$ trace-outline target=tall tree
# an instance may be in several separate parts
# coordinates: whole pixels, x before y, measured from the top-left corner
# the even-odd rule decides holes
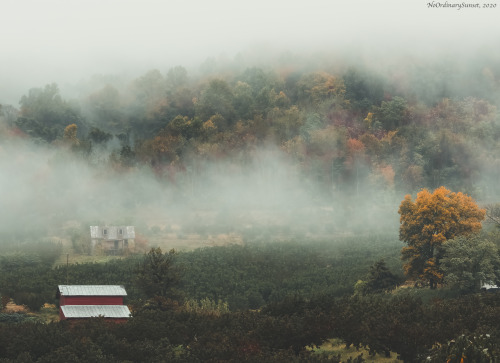
[[[352,110],[358,110],[362,113],[368,112],[373,105],[381,103],[384,97],[384,85],[382,79],[373,74],[369,74],[367,71],[354,68],[349,68],[342,77],[346,88],[345,96],[350,102]]]
[[[348,157],[345,163],[348,170],[350,170],[351,178],[355,187],[355,194],[358,198],[360,191],[360,183],[364,173],[363,166],[363,161],[365,153],[365,148],[364,144],[360,141],[351,137],[347,142],[347,149]]]
[[[170,297],[175,293],[173,293],[175,286],[179,283],[180,277],[179,269],[174,264],[174,258],[176,254],[175,250],[171,250],[167,253],[162,253],[161,248],[152,248],[144,257],[136,272],[137,272],[136,281],[138,288],[142,290],[148,297],[153,297],[157,296],[164,297]]]
[[[407,102],[405,99],[396,96],[390,101],[383,101],[379,110],[376,115],[378,119],[386,130],[393,130],[407,123],[408,116],[407,115]]]
[[[402,249],[402,258],[407,262],[404,266],[405,274],[409,277],[428,281],[431,288],[436,288],[438,283],[443,280],[443,273],[440,267],[440,260],[443,254],[443,245],[446,241],[462,235],[467,235],[480,231],[482,227],[481,222],[485,217],[485,209],[480,209],[472,198],[462,193],[455,193],[441,186],[432,193],[425,189],[418,193],[414,202],[410,195],[406,195],[399,208],[400,220],[400,239],[408,245]]]
[[[177,67],[170,68],[166,75],[166,79],[167,89],[170,91],[174,91],[178,89],[187,85],[188,81],[188,72],[184,67],[180,66],[175,66]]]
[[[116,88],[109,84],[108,84],[101,89],[94,92],[88,96],[85,102],[87,115],[88,118],[91,123],[105,129],[116,131],[123,129],[124,118],[123,103],[121,94]]]
[[[6,124],[10,127],[14,125],[20,111],[11,105],[1,105],[0,103],[0,119],[3,119]]]
[[[70,145],[78,145],[79,141],[77,137],[77,130],[78,128],[76,124],[71,124],[67,126],[66,126],[64,130],[63,139]]]
[[[221,79],[215,79],[210,81],[208,85],[201,95],[195,106],[196,110],[196,115],[200,117],[204,122],[212,116],[216,114],[221,114],[230,124],[233,120],[234,122],[235,112],[233,105],[234,96],[230,87],[227,82]]]
[[[394,275],[389,269],[386,265],[384,260],[382,259],[377,261],[374,265],[370,267],[370,271],[366,285],[366,290],[370,292],[379,292],[395,288],[399,281],[398,276]]]

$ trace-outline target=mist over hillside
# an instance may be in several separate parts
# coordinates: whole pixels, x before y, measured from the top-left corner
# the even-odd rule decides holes
[[[244,63],[246,57],[249,62],[245,67],[267,65],[274,55],[288,52],[302,58],[308,54],[329,54],[331,58],[349,58],[350,62],[369,64],[374,67],[383,67],[400,56],[415,55],[424,58],[444,58],[447,52],[453,59],[461,59],[486,50],[498,49],[498,9],[482,9],[431,8],[426,1],[401,2],[392,0],[344,2],[324,0],[314,0],[306,3],[292,4],[284,0],[266,1],[261,0],[237,4],[227,0],[178,2],[168,3],[158,0],[149,0],[140,3],[134,0],[101,2],[96,0],[74,2],[70,5],[62,0],[39,1],[31,0],[16,1],[8,0],[5,5],[7,15],[0,26],[2,36],[2,72],[0,76],[0,103],[16,105],[27,89],[55,82],[65,90],[94,74],[115,74],[135,77],[151,69],[166,70],[177,65],[182,65],[191,71],[197,71],[202,63],[206,69],[211,60],[231,60],[236,57]],[[396,61],[404,66],[406,62]]]
[[[67,223],[84,223],[137,224],[140,232],[147,233],[150,227],[159,227],[168,231],[174,226],[185,233],[217,234],[222,233],[243,233],[267,228],[276,236],[291,237],[308,233],[318,236],[353,232],[355,226],[364,230],[389,226],[395,231],[397,219],[393,204],[380,204],[375,192],[364,187],[363,195],[358,197],[323,195],[314,182],[301,179],[297,170],[276,147],[256,151],[245,165],[229,162],[211,163],[195,170],[188,165],[186,171],[166,180],[159,177],[147,166],[117,172],[107,165],[89,165],[87,161],[68,154],[67,150],[54,150],[45,145],[34,145],[25,139],[3,144],[0,153],[2,211],[0,216],[2,233],[8,239],[40,238],[59,233]]]
[[[47,234],[71,221],[138,224],[145,229],[155,226],[202,233],[242,233],[254,229],[270,228],[277,235],[315,234],[326,235],[373,230],[397,231],[397,206],[405,194],[444,185],[488,202],[498,198],[499,157],[500,55],[498,48],[498,25],[495,9],[444,11],[420,2],[403,5],[396,1],[344,3],[319,0],[297,6],[283,1],[234,5],[227,1],[168,4],[152,0],[140,5],[135,1],[78,2],[70,8],[64,1],[54,0],[42,4],[34,1],[8,2],[9,15],[0,26],[3,34],[13,34],[2,43],[5,56],[0,81],[0,166],[1,230],[12,235],[32,230]]]
[[[289,57],[262,67],[245,67],[237,59],[230,61],[213,60],[202,73],[191,74],[181,65],[164,72],[153,69],[136,78],[108,75],[94,76],[74,87],[71,99],[54,83],[30,89],[20,100],[20,107],[2,105],[2,146],[0,151],[2,198],[6,207],[2,211],[2,230],[9,234],[32,230],[48,233],[65,225],[68,221],[137,224],[145,230],[155,226],[168,231],[174,226],[186,232],[209,233],[243,233],[257,229],[271,229],[275,235],[331,235],[372,230],[397,232],[397,207],[405,194],[442,185],[468,193],[486,202],[495,201],[500,132],[497,108],[499,90],[494,52],[484,52],[485,57],[450,61],[448,68],[457,71],[444,73],[442,61],[408,58],[408,64],[386,69],[331,59],[323,54],[315,60]]]

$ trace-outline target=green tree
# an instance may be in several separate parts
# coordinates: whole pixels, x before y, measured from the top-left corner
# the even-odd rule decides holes
[[[43,88],[36,88],[30,89],[28,95],[23,96],[20,101],[21,107],[20,116],[16,122],[18,127],[32,137],[41,139],[50,143],[57,138],[62,136],[62,131],[66,125],[74,123],[80,126],[84,124],[78,108],[64,101],[60,96],[58,86],[54,83],[48,85]]]
[[[233,120],[234,122],[235,112],[233,105],[234,97],[232,91],[227,82],[221,79],[215,79],[211,81],[201,95],[195,106],[196,110],[196,115],[199,116],[202,121],[206,121],[212,116],[216,114],[221,114],[230,124]]]
[[[176,251],[172,249],[167,253],[162,253],[161,248],[152,248],[148,253],[144,255],[144,258],[137,268],[136,283],[138,288],[144,292],[149,297],[174,297],[175,293],[175,288],[179,282],[180,278],[180,271],[178,267],[174,265],[174,260],[176,255]]]
[[[7,105],[3,104],[5,105],[0,105],[0,119],[3,119],[7,126],[11,127],[14,125],[20,111],[11,105]]]
[[[486,216],[488,219],[488,221],[500,229],[500,203],[495,203],[497,204],[490,204],[486,206]]]
[[[135,157],[136,157],[135,153],[131,148],[130,146],[126,145],[121,148],[120,153],[120,161],[122,165],[126,167],[130,167],[134,166],[135,162]]]
[[[244,120],[248,120],[253,118],[255,109],[254,104],[255,100],[252,93],[252,88],[248,83],[244,82],[238,81],[234,87],[234,95],[233,106],[238,117]]]
[[[345,98],[349,100],[352,109],[359,110],[362,114],[367,113],[374,104],[379,104],[382,102],[384,95],[384,85],[381,79],[377,78],[373,75],[363,70],[359,70],[354,68],[349,68],[342,77],[346,88]]]
[[[485,210],[479,208],[472,198],[462,193],[455,193],[441,186],[432,193],[425,189],[418,193],[414,202],[410,195],[406,195],[399,208],[400,220],[400,239],[408,245],[402,249],[402,258],[407,262],[404,266],[405,273],[408,277],[428,281],[431,288],[436,288],[438,283],[442,281],[443,273],[440,267],[440,261],[443,255],[443,244],[447,241],[456,237],[473,233],[480,231],[482,227],[481,221],[485,218]]]
[[[98,144],[105,144],[114,137],[113,136],[112,134],[104,131],[96,127],[93,127],[89,133],[88,137],[93,143]]]
[[[85,101],[86,109],[86,115],[91,123],[109,130],[118,131],[123,127],[124,117],[123,107],[124,103],[119,91],[111,85],[108,84],[101,89],[96,91],[89,95]]]
[[[385,262],[382,258],[381,260],[377,261],[374,265],[370,267],[370,271],[368,279],[365,287],[365,291],[370,292],[379,292],[395,288],[398,283],[400,279],[390,271],[388,267],[386,266]]]
[[[188,82],[188,72],[184,67],[180,66],[175,66],[177,67],[170,68],[166,75],[166,79],[167,89],[170,91],[175,91],[182,87],[186,86]]]
[[[126,106],[128,119],[128,124],[133,131],[136,137],[140,136],[141,138],[150,137],[160,129],[165,124],[164,114],[164,110],[168,104],[167,95],[167,87],[166,82],[163,76],[158,70],[154,69],[149,71],[144,75],[135,80],[130,88],[131,96]]]
[[[468,335],[463,334],[453,339],[448,341],[447,344],[439,344],[433,349],[427,359],[428,362],[446,362],[452,363],[475,362],[482,363],[497,362],[500,357],[500,348],[497,341],[488,334]]]
[[[498,248],[492,242],[477,235],[466,237],[459,237],[449,241],[444,246],[444,255],[441,261],[441,266],[445,276],[444,282],[452,287],[469,292],[476,291],[481,288],[482,283],[491,282],[495,282],[500,280],[500,258]]]
[[[377,119],[380,121],[386,130],[393,130],[405,124],[407,120],[407,101],[400,97],[395,97],[390,101],[383,101],[379,110],[376,114]]]

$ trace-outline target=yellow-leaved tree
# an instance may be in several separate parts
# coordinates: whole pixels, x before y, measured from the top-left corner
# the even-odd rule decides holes
[[[79,141],[77,137],[77,130],[78,128],[76,124],[71,124],[67,126],[66,126],[64,130],[64,132],[63,139],[71,145],[78,145]]]
[[[443,278],[443,273],[440,267],[440,262],[443,252],[443,245],[446,241],[462,235],[466,235],[480,231],[482,227],[481,221],[485,218],[485,210],[479,208],[474,199],[462,193],[454,193],[442,186],[431,193],[426,188],[419,192],[414,202],[410,195],[406,195],[399,208],[400,220],[400,239],[408,245],[402,249],[402,258],[405,262],[404,271],[408,278],[428,281],[431,288],[436,288]]]

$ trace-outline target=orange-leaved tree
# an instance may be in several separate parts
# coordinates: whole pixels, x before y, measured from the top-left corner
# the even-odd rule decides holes
[[[67,126],[66,126],[64,130],[64,134],[63,136],[64,140],[70,144],[71,145],[78,145],[79,141],[77,137],[77,130],[78,128],[76,124],[71,124]]]
[[[400,220],[400,239],[408,245],[402,249],[402,259],[406,261],[404,266],[405,274],[410,278],[428,281],[431,288],[436,288],[437,284],[443,279],[443,274],[440,268],[440,261],[443,251],[443,245],[446,241],[462,235],[466,235],[480,231],[482,227],[481,222],[485,217],[485,210],[479,208],[474,199],[462,193],[454,193],[442,186],[431,193],[426,188],[419,192],[414,202],[410,195],[406,195],[399,208]]]

